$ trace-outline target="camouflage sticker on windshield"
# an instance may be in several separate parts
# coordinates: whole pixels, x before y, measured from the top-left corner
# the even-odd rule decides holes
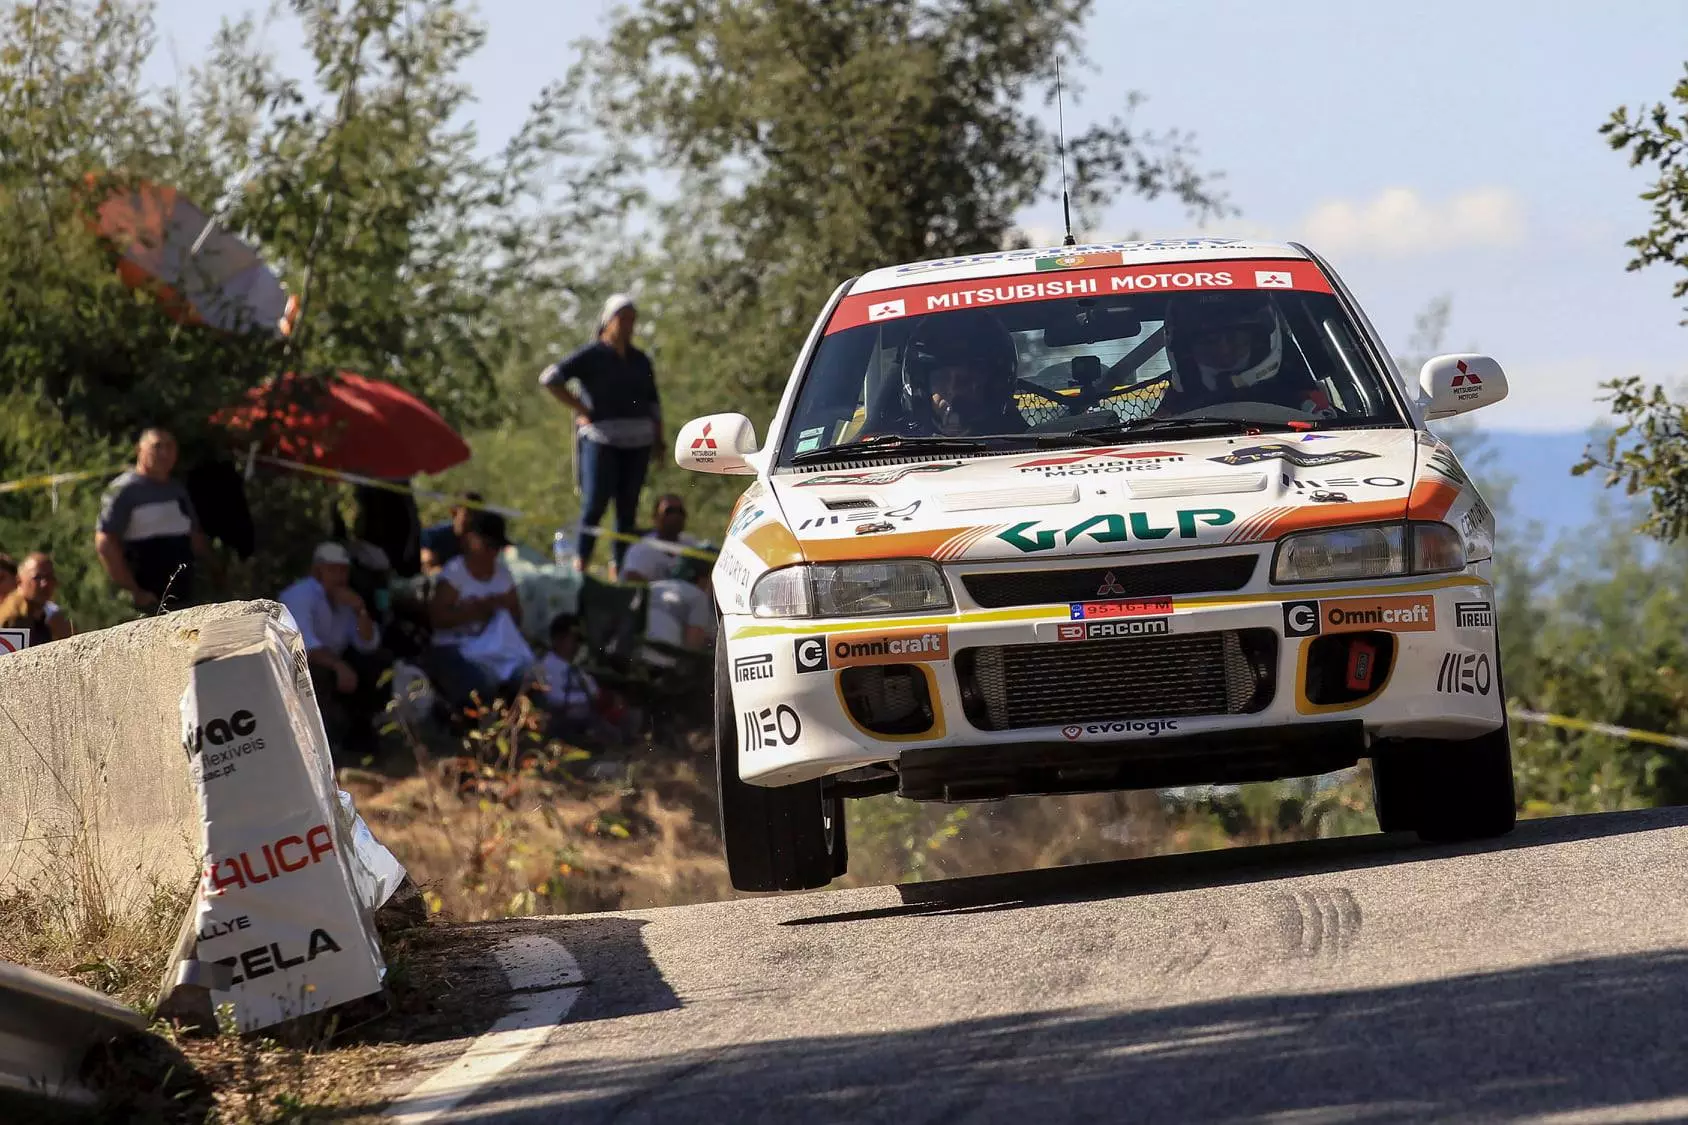
[[[1281,460],[1302,468],[1321,466],[1377,457],[1376,453],[1357,450],[1343,450],[1326,453],[1311,453],[1286,444],[1269,444],[1239,449],[1222,456],[1210,457],[1210,461],[1230,465],[1249,465],[1268,460]]]

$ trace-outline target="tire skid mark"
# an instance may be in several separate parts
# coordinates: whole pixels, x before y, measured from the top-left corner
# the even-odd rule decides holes
[[[1280,951],[1293,958],[1306,959],[1332,958],[1346,954],[1353,945],[1363,925],[1363,911],[1352,890],[1346,887],[1324,888],[1297,887],[1291,890],[1274,892],[1268,902],[1276,917],[1275,933]]]

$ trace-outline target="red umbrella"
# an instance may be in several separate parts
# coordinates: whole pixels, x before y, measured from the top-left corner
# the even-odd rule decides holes
[[[468,460],[472,453],[462,437],[425,403],[395,385],[341,370],[327,379],[289,374],[248,391],[244,404],[217,412],[212,421],[239,433],[265,429],[263,452],[293,461],[373,477],[398,478],[437,473]]]

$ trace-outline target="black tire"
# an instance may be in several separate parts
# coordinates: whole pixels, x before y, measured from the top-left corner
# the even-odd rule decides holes
[[[739,744],[737,716],[733,710],[725,631],[717,635],[714,698],[716,753],[721,835],[732,885],[739,891],[782,891],[820,888],[847,871],[848,859],[842,798],[824,795],[821,780],[774,788],[747,784],[740,779],[738,765]]]
[[[1374,801],[1380,827],[1385,831],[1412,829],[1426,842],[1456,842],[1505,835],[1516,826],[1516,801],[1508,727],[1504,726],[1469,741],[1413,740],[1400,743],[1373,758]]]

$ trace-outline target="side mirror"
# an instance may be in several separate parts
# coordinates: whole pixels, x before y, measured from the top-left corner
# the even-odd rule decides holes
[[[720,413],[692,420],[680,428],[675,440],[674,454],[677,465],[683,468],[706,473],[730,475],[754,475],[757,470],[745,459],[757,452],[757,441],[753,424],[746,416],[738,413]]]
[[[1509,394],[1506,376],[1497,361],[1487,356],[1469,353],[1436,356],[1426,361],[1420,370],[1419,383],[1425,397],[1423,404],[1426,421],[1465,413],[1501,401]]]

